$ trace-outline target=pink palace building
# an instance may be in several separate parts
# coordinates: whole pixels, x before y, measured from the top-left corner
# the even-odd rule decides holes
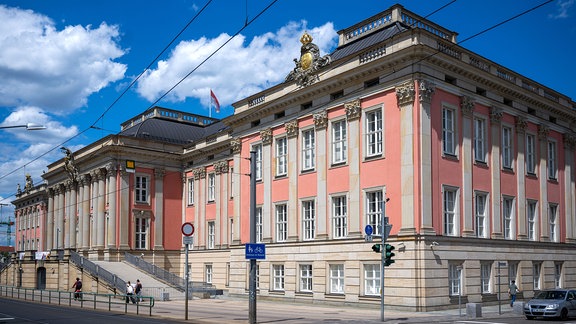
[[[311,34],[301,35],[302,47],[292,71],[286,71],[286,81],[234,103],[234,115],[219,120],[155,106],[121,125],[123,129],[73,153],[63,147],[64,158],[49,165],[41,188],[19,192],[15,201],[18,264],[5,270],[0,279],[17,284],[18,265],[24,283],[42,281],[41,269],[66,259],[71,250],[89,259],[113,262],[123,261],[124,253],[143,254],[143,259],[183,277],[185,273],[181,226],[185,221],[195,224],[194,244],[189,254],[192,280],[209,282],[233,296],[248,296],[249,261],[245,258],[245,244],[250,242],[250,151],[256,152],[256,240],[266,245],[266,259],[257,261],[258,298],[305,302],[380,305],[380,254],[374,252],[364,233],[365,225],[373,225],[378,235],[383,212],[393,227],[387,241],[395,247],[395,263],[385,268],[384,293],[387,307],[417,311],[451,308],[460,302],[497,303],[498,291],[507,292],[508,282],[515,279],[525,299],[544,288],[576,287],[576,132],[576,103],[564,95],[457,45],[457,34],[397,5],[339,32],[339,46],[331,53],[320,53]],[[67,287],[74,264],[56,273],[43,273],[46,288]],[[51,252],[45,260],[33,259],[38,251]]]

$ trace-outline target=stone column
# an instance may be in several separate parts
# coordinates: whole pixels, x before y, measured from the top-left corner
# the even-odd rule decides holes
[[[400,112],[400,169],[401,191],[401,227],[399,231],[399,235],[414,235],[416,231],[414,219],[416,210],[415,205],[417,202],[415,198],[415,172],[414,149],[415,145],[414,138],[414,128],[413,107],[415,96],[414,81],[408,81],[404,83],[396,86],[397,101]]]
[[[420,105],[419,109],[420,125],[420,134],[419,138],[420,142],[420,172],[419,176],[420,190],[420,201],[421,207],[420,234],[425,235],[435,235],[432,219],[432,191],[432,138],[431,111],[431,101],[435,88],[433,84],[427,81],[421,80],[419,83],[419,99]]]
[[[79,218],[81,233],[79,238],[81,242],[82,249],[87,250],[90,245],[90,239],[91,227],[90,229],[92,215],[91,214],[91,177],[88,173],[81,176],[81,184],[83,188],[82,204],[80,217]]]
[[[48,206],[46,220],[46,230],[45,247],[46,251],[52,250],[53,246],[54,221],[54,215],[55,201],[54,199],[55,191],[53,187],[52,188],[48,188],[47,192],[48,196]]]
[[[517,169],[516,175],[517,183],[517,237],[518,240],[528,240],[526,218],[526,195],[525,180],[526,176],[525,165],[525,149],[526,145],[525,143],[527,122],[525,118],[520,116],[516,116],[515,123],[515,128],[517,135],[517,161],[516,165]]]
[[[153,222],[151,222],[152,227],[151,229],[154,233],[154,243],[150,242],[149,246],[153,246],[155,250],[163,250],[163,238],[164,206],[164,199],[163,195],[165,170],[163,169],[155,169],[155,208],[153,218]]]
[[[491,235],[492,238],[502,238],[501,201],[501,187],[500,182],[501,166],[500,162],[501,156],[500,152],[501,140],[501,121],[503,113],[501,109],[494,107],[492,107],[490,111],[491,129],[491,170],[492,174],[491,189],[492,197],[491,201],[492,211],[491,209],[492,219],[491,226],[492,230]]]
[[[126,172],[126,169],[120,170],[119,197],[119,221],[117,222],[119,229],[118,227],[119,249],[129,249],[130,236],[129,227],[130,220],[133,218],[132,214],[130,211],[130,194],[132,191],[130,188],[130,181],[131,173]]]
[[[207,194],[205,184],[206,172],[205,168],[201,167],[193,170],[194,177],[195,181],[195,188],[199,189],[194,191],[197,198],[195,201],[196,208],[195,209],[194,226],[196,230],[194,237],[194,242],[196,246],[200,246],[199,242],[204,239],[203,235],[205,232],[204,228],[205,228],[204,220],[205,220],[205,206],[207,198]]]
[[[316,160],[317,189],[316,198],[316,239],[323,240],[328,239],[327,224],[329,216],[327,209],[327,163],[326,134],[328,123],[328,116],[326,110],[313,115],[316,134],[315,138]]]
[[[462,191],[463,228],[462,235],[465,237],[471,237],[475,236],[474,223],[474,216],[475,214],[473,200],[474,194],[472,184],[472,177],[473,155],[474,153],[472,149],[473,127],[474,118],[473,114],[475,102],[472,98],[465,96],[461,96],[462,124],[462,175],[463,183]]]
[[[116,197],[119,191],[117,182],[118,170],[116,162],[112,162],[106,166],[106,175],[108,175],[107,198],[108,202],[106,205],[106,218],[106,222],[108,227],[106,230],[107,240],[108,244],[107,248],[111,249],[116,248],[116,224],[117,220],[116,203]]]
[[[344,104],[347,120],[348,149],[347,158],[349,170],[348,222],[348,237],[361,237],[362,233],[361,224],[362,226],[361,218],[362,220],[361,206],[362,198],[360,184],[360,166],[362,158],[360,117],[361,117],[361,101],[357,99]]]
[[[72,185],[72,181],[67,179],[64,183],[64,190],[65,188],[64,197],[63,220],[63,228],[61,228],[62,232],[61,248],[66,248],[70,247],[70,222],[69,218],[70,212],[70,200]]]
[[[262,217],[262,231],[263,229],[262,238],[269,237],[271,200],[272,182],[271,180],[274,173],[272,169],[273,150],[271,148],[273,137],[272,128],[268,128],[261,131],[260,134],[262,141],[262,182],[264,187],[263,194]]]
[[[98,249],[103,249],[105,246],[105,239],[106,209],[105,203],[106,197],[106,187],[105,183],[106,175],[106,170],[102,168],[97,169],[98,186],[97,207],[96,218],[97,245]]]
[[[222,193],[223,185],[222,187],[221,165],[220,161],[213,164],[214,169],[215,183],[215,209],[214,226],[215,230],[214,237],[214,241],[215,247],[222,246],[222,238],[221,233],[223,230],[221,227],[221,209],[222,205],[226,203],[226,196]]]
[[[220,161],[215,164],[216,178],[216,186],[217,200],[215,226],[216,233],[216,240],[222,247],[228,244],[229,237],[228,228],[228,201],[229,197],[228,184],[227,186],[229,168],[228,161]]]
[[[574,216],[576,212],[576,194],[574,188],[576,188],[575,175],[575,169],[574,150],[576,146],[576,134],[572,133],[566,133],[563,138],[565,151],[565,172],[564,179],[565,186],[564,190],[565,194],[565,211],[564,218],[566,221],[566,226],[565,230],[566,234],[566,243],[576,243],[576,234],[574,230],[575,222]],[[572,129],[576,129],[576,127],[572,127]]]
[[[240,138],[233,138],[230,143],[231,149],[233,156],[234,170],[236,171],[231,175],[234,179],[234,185],[232,189],[233,191],[234,202],[233,207],[233,221],[231,230],[232,232],[232,242],[229,244],[240,244],[240,224],[241,202],[241,183],[242,179],[240,176],[242,173],[242,161],[246,161],[241,158],[242,144]]]
[[[298,211],[298,177],[299,173],[298,168],[298,135],[299,131],[298,120],[294,119],[285,123],[285,130],[287,134],[288,156],[288,191],[287,214],[287,241],[298,241],[298,217],[297,219]],[[276,216],[275,211],[272,211],[273,219],[272,223],[276,225]]]
[[[547,166],[548,148],[548,138],[549,128],[544,125],[539,125],[538,129],[539,149],[539,155],[540,157],[539,170],[540,198],[539,210],[540,222],[539,226],[541,230],[540,237],[540,241],[549,241],[549,217],[548,212],[549,208],[548,203],[548,192],[547,188],[548,178]]]
[[[67,219],[69,223],[68,236],[69,237],[68,242],[69,240],[67,247],[72,248],[76,248],[77,246],[77,186],[77,182],[71,180],[69,184],[70,188],[69,199],[67,203],[68,204],[67,213]]]
[[[66,189],[63,183],[58,186],[58,209],[57,214],[56,235],[55,248],[60,249],[64,247],[64,225],[65,227],[64,220],[65,198]]]

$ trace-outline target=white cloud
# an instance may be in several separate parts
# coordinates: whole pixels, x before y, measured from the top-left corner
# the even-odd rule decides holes
[[[166,100],[176,102],[192,97],[200,100],[205,106],[209,106],[209,89],[213,89],[221,105],[228,105],[282,81],[294,67],[293,59],[300,57],[300,46],[299,39],[305,30],[314,38],[314,43],[319,46],[323,56],[336,45],[337,35],[332,23],[308,30],[305,21],[289,23],[275,33],[270,32],[255,37],[247,44],[244,35],[239,35],[227,44],[166,96]],[[137,87],[137,92],[151,102],[156,100],[195,68],[230,38],[229,34],[222,34],[213,39],[203,38],[180,42],[174,49],[166,60],[159,61],[155,69],[147,71],[140,80]]]
[[[50,18],[30,11],[0,5],[0,78],[0,105],[7,106],[30,105],[38,106],[56,113],[63,113],[84,106],[87,101],[87,97],[111,83],[123,78],[127,66],[113,61],[126,53],[116,44],[119,34],[118,27],[103,23],[95,29],[90,26],[68,26],[61,30],[56,30],[54,23]]]
[[[20,141],[29,144],[47,143],[56,145],[67,139],[72,137],[78,133],[78,129],[76,126],[66,127],[59,122],[54,120],[41,109],[37,107],[29,106],[24,106],[18,108],[6,117],[4,121],[0,123],[0,126],[5,126],[24,125],[31,123],[45,126],[47,128],[43,130],[35,130],[27,131],[23,129],[5,129],[4,132],[11,134]]]
[[[561,0],[557,1],[557,12],[554,14],[550,14],[549,17],[553,19],[559,19],[568,18],[569,16],[568,10],[574,5],[575,1],[576,0]]]

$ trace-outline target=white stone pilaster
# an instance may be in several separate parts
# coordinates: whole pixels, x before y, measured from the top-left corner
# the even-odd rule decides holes
[[[502,111],[498,108],[492,107],[490,113],[491,121],[490,125],[491,133],[491,170],[492,174],[491,189],[492,196],[491,201],[492,208],[491,213],[492,217],[491,226],[491,238],[502,238],[501,201],[501,165],[500,161],[501,157],[500,149],[501,143],[501,127]]]

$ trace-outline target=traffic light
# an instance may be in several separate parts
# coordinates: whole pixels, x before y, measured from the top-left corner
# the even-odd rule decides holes
[[[372,250],[377,253],[381,253],[381,246],[383,245],[379,244],[375,244],[372,246]]]
[[[384,264],[385,266],[389,266],[394,263],[395,263],[395,260],[392,260],[392,257],[395,256],[395,252],[394,254],[393,251],[395,248],[395,247],[389,244],[385,244],[385,252],[384,250],[385,256],[384,254],[385,259]]]

